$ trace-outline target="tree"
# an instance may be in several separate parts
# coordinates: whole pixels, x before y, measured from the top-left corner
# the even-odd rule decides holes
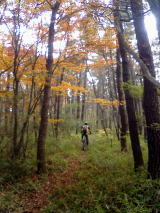
[[[121,141],[121,151],[127,151],[127,146],[126,142],[127,132],[128,127],[127,126],[127,116],[125,106],[125,96],[123,88],[123,82],[122,73],[122,69],[120,59],[120,51],[121,50],[117,49],[116,62],[117,60],[116,74],[117,84],[118,94],[119,100],[121,104],[119,106],[119,111],[121,122],[120,143]]]
[[[48,42],[48,56],[46,60],[46,67],[47,71],[45,81],[43,96],[42,102],[41,115],[41,119],[40,123],[38,139],[37,144],[37,169],[38,173],[41,173],[46,172],[45,155],[45,142],[47,134],[48,116],[50,92],[51,88],[51,82],[53,71],[53,45],[55,33],[55,27],[56,15],[58,10],[60,6],[60,2],[58,1],[56,1],[56,2],[51,8],[52,13],[51,18],[49,29]]]
[[[127,110],[129,127],[130,135],[131,142],[134,160],[134,166],[135,170],[138,168],[143,166],[143,158],[141,149],[140,144],[138,133],[137,119],[136,118],[134,105],[134,101],[130,93],[129,88],[126,87],[124,91],[125,92],[126,106]],[[122,34],[120,34],[118,30],[117,31],[117,37],[119,45],[122,61],[123,76],[123,80],[126,85],[130,83],[129,63],[128,58],[127,52],[124,46],[123,45],[123,41],[122,36],[125,36]],[[123,29],[122,24],[120,21],[118,10],[119,10],[119,6],[118,1],[115,0],[114,3],[115,8],[114,12],[114,16],[115,24],[116,29],[119,29],[120,27],[120,31],[123,32]]]
[[[154,84],[149,81],[145,76],[144,79],[144,96],[143,103],[146,121],[148,148],[148,172],[152,179],[159,179],[160,177],[160,127],[159,129],[160,123],[160,110],[157,89]],[[131,0],[131,5],[133,16],[136,35],[139,54],[139,56],[143,61],[143,62],[147,67],[151,75],[155,78],[155,73],[153,59],[151,49],[148,38],[144,23],[143,6],[143,4],[141,0],[137,2],[136,0]]]

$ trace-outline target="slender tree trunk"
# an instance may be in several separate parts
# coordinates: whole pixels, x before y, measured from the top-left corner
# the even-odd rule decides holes
[[[55,33],[55,25],[56,15],[60,5],[60,3],[61,2],[57,1],[52,8],[52,13],[50,25],[49,29],[48,48],[48,56],[46,60],[47,75],[45,81],[43,97],[42,102],[41,115],[41,119],[40,123],[38,139],[37,144],[37,171],[38,173],[42,173],[46,172],[45,152],[45,142],[47,134],[48,119],[49,99],[51,87],[51,79],[53,71],[53,45]]]
[[[100,121],[101,119],[101,124],[106,136],[108,135],[106,128],[106,127],[104,119],[105,115],[104,114],[104,109],[102,107],[98,102],[97,105],[98,110],[99,108],[98,112],[100,109],[101,114]],[[97,91],[96,90],[95,84],[93,79],[92,77],[92,82],[94,94],[96,98],[99,98],[99,95]]]
[[[96,128],[99,129],[99,115],[100,111],[99,113],[99,107],[97,102],[96,107]]]
[[[13,11],[13,30],[12,39],[14,50],[13,70],[13,75],[14,79],[13,84],[13,94],[14,92],[13,99],[13,141],[12,156],[13,158],[17,158],[20,157],[20,154],[17,149],[18,137],[19,122],[18,118],[19,110],[19,106],[18,102],[19,96],[18,98],[19,92],[19,54],[21,46],[20,33],[20,5],[21,7],[20,1],[17,5],[17,9],[16,7]]]
[[[109,77],[110,81],[108,81],[108,84],[110,93],[110,97],[113,102],[116,99],[118,99],[118,94],[116,80],[116,74],[114,66],[111,66],[111,70],[109,72]],[[119,113],[117,109],[118,108],[113,105],[112,106],[113,122],[115,128],[117,139],[120,140],[120,126]],[[109,55],[111,59],[112,61],[113,59],[113,55],[112,50],[110,50],[110,54]]]
[[[117,50],[117,54],[116,59],[117,63],[116,74],[118,95],[119,103],[120,101],[119,110],[120,118],[121,122],[120,139],[121,147],[121,151],[122,151],[126,152],[127,150],[126,135],[127,137],[127,117],[125,105],[125,97],[122,84],[123,84],[122,73],[122,71],[120,59],[120,52],[118,48]]]
[[[148,172],[152,179],[160,179],[160,110],[158,98],[157,89],[153,84],[144,77],[144,98],[143,103],[145,114],[147,129],[146,127],[147,132],[148,150]],[[131,0],[131,5],[133,16],[136,35],[138,48],[140,57],[149,69],[150,73],[153,77],[155,77],[155,73],[152,54],[151,49],[148,38],[144,23],[143,6],[142,1],[140,0],[139,1],[135,0]]]
[[[4,128],[4,132],[6,132],[7,136],[8,136],[10,132],[9,131],[9,117],[10,113],[8,99],[6,96],[5,101],[5,121]],[[9,93],[10,87],[10,83],[7,83],[6,89]],[[10,73],[8,73],[7,76],[7,81],[11,80],[10,79]]]
[[[118,120],[117,113],[117,109],[113,104],[112,107],[111,115],[112,119],[112,123],[114,126],[116,135],[118,140],[119,140],[119,129]],[[115,97],[114,98],[113,91],[114,87],[113,86],[111,83],[111,81],[108,82],[109,90],[110,99],[113,101]],[[114,79],[110,76],[112,75],[114,71],[112,69],[110,74],[109,72],[109,79]],[[114,91],[114,94],[116,94],[116,91]]]
[[[57,95],[56,111],[56,117],[57,123],[55,123],[55,133],[57,139],[59,132],[59,124],[58,120],[60,119],[61,106],[61,102],[62,94],[61,93]],[[64,72],[65,71],[63,71],[60,77],[60,81],[59,84],[61,84],[63,80]]]
[[[77,107],[76,118],[78,122],[80,120],[80,91],[78,91],[77,98]],[[81,73],[79,73],[78,84],[79,87],[81,83]],[[78,123],[76,129],[76,134],[78,134],[79,124],[80,123]]]
[[[13,105],[13,112],[14,118],[13,123],[14,121],[13,126],[13,148],[12,157],[15,158],[16,158],[17,154],[18,155],[17,151],[17,147],[18,133],[18,94],[19,80],[17,79],[15,79],[14,84],[14,90]]]
[[[19,127],[18,120],[18,102],[19,86],[19,80],[17,75],[18,75],[17,59],[18,57],[18,49],[17,51],[18,47],[17,47],[18,45],[16,41],[15,40],[16,47],[15,51],[14,64],[14,68],[13,72],[14,78],[13,86],[14,90],[13,88],[14,93],[13,100],[13,118],[14,116],[13,121],[13,146],[12,157],[15,158],[20,154],[18,153],[17,152],[17,148],[18,132],[18,125]]]
[[[141,149],[140,144],[138,133],[137,119],[136,118],[134,105],[134,101],[131,95],[130,94],[129,89],[125,88],[125,92],[126,106],[127,110],[129,127],[131,143],[133,153],[134,161],[134,166],[135,170],[138,168],[143,166],[143,158]],[[123,77],[123,81],[128,84],[129,84],[130,77],[129,74],[129,66],[127,54],[125,49],[123,45],[122,45],[123,43],[121,39],[121,34],[120,36],[118,29],[117,31],[117,35],[119,46],[120,51],[122,59]],[[121,22],[119,20],[119,14],[117,13],[118,9],[118,1],[113,2],[115,3],[116,9],[114,13],[115,20],[115,24],[116,28],[121,29],[121,32],[123,32],[123,30]]]
[[[82,106],[81,117],[81,121],[84,121],[85,115],[85,108],[86,96],[85,91],[82,96]],[[84,86],[83,84],[84,89],[86,89],[87,83],[87,71],[88,71],[86,67],[84,74]]]
[[[76,116],[76,108],[75,107],[76,99],[74,95],[74,91],[71,91],[71,118],[72,116],[75,120]]]
[[[21,156],[21,151],[23,151],[23,156],[25,156],[24,150],[25,152],[27,149],[27,145],[24,144],[25,134],[27,129],[29,125],[29,121],[31,116],[35,109],[39,101],[41,92],[37,95],[38,96],[33,99],[34,95],[35,84],[34,75],[32,77],[32,83],[29,96],[29,102],[28,107],[27,114],[25,118],[23,118],[24,122],[23,121],[22,127],[20,132],[20,136],[17,144],[17,151]],[[36,63],[38,59],[37,54],[36,55],[35,60],[32,67],[32,71],[34,71],[36,64]],[[23,107],[24,109],[24,106]]]

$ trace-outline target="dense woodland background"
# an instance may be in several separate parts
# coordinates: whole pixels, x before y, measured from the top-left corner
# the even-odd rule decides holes
[[[35,0],[0,0],[0,135],[0,212],[40,212],[73,213],[134,212],[160,212],[160,182],[160,105],[159,93],[160,83],[159,78],[160,46],[160,4],[158,0],[139,1],[135,0],[114,0],[110,1],[98,0],[56,0]],[[86,152],[81,151],[80,127],[86,120],[91,127],[92,133],[89,146]],[[144,19],[152,14],[155,16],[157,27],[157,38],[151,42],[148,37]]]

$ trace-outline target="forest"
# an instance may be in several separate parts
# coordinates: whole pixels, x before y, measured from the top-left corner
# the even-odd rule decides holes
[[[0,0],[0,119],[0,213],[160,213],[160,208],[160,71],[160,0],[154,0]],[[87,127],[84,133],[84,123]],[[155,30],[151,30],[154,24]]]

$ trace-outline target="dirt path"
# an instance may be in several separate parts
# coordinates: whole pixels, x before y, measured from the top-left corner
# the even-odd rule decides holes
[[[48,204],[48,195],[53,191],[55,186],[63,186],[70,185],[76,182],[77,181],[73,176],[74,171],[81,165],[81,161],[83,157],[83,153],[80,154],[82,154],[80,158],[78,159],[69,159],[69,161],[66,169],[61,173],[59,175],[57,178],[51,174],[48,175],[47,181],[42,184],[42,188],[40,191],[28,193],[24,193],[19,195],[19,196],[22,201],[22,209],[23,209],[22,213],[40,213],[40,210]],[[38,175],[35,178],[39,179]]]

